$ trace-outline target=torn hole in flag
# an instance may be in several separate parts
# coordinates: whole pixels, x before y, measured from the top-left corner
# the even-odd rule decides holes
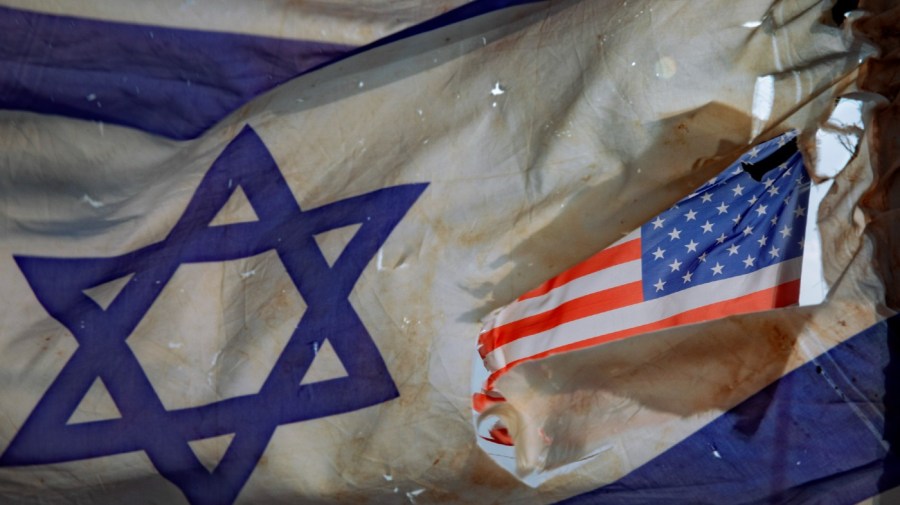
[[[615,343],[625,344],[634,337],[742,314],[820,304],[829,292],[822,272],[820,242],[816,223],[818,206],[830,186],[831,180],[851,158],[861,137],[863,101],[850,98],[841,101],[828,124],[839,130],[833,139],[852,154],[827,167],[826,157],[814,164],[815,180],[811,180],[794,130],[751,148],[729,167],[665,211],[594,256],[551,279],[486,317],[478,340],[472,384],[472,409],[479,444],[497,463],[533,487],[611,448],[611,444],[600,440],[587,441],[569,426],[564,440],[555,439],[554,431],[544,429],[553,419],[528,419],[529,413],[510,406],[498,381],[520,365],[540,369],[544,359],[563,353]],[[627,425],[628,400],[588,388],[570,395],[562,409],[578,408],[578,401],[608,404],[609,418],[620,414],[619,425]],[[719,402],[688,408],[663,399],[661,410],[696,416]],[[554,382],[550,376],[546,384],[528,386],[552,399]],[[761,375],[776,372],[777,365]]]

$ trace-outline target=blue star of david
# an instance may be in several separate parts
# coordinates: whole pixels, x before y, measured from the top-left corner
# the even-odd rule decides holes
[[[197,188],[184,213],[164,240],[120,256],[103,258],[59,258],[16,256],[15,260],[47,312],[65,326],[78,341],[78,347],[0,458],[0,466],[48,464],[144,450],[162,477],[177,485],[193,505],[232,503],[251,474],[277,426],[352,411],[393,399],[399,394],[379,352],[347,298],[368,263],[428,184],[395,186],[302,211],[264,144],[248,126],[219,155]],[[249,257],[274,249],[308,307],[258,394],[234,397],[198,407],[166,410],[126,340],[181,264],[224,261]],[[122,416],[116,419],[66,424],[96,378],[103,380]],[[318,347],[328,338],[347,372],[347,377],[300,385]],[[210,223],[240,185],[259,220],[218,226]],[[355,224],[362,225],[332,266],[328,265],[313,235]],[[213,472],[206,469],[189,447],[188,442],[233,433],[230,445]],[[85,294],[85,290],[130,274],[134,275],[105,310]]]

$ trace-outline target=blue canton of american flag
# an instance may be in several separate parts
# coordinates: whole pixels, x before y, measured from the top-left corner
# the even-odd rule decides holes
[[[698,285],[754,272],[801,256],[803,251],[809,183],[801,155],[797,150],[793,132],[756,147],[743,156],[738,162],[641,228],[643,289],[645,300],[662,297]],[[761,181],[755,180],[742,166],[764,162],[771,154],[785,148],[793,152],[787,160],[761,176]]]
[[[498,310],[487,319],[479,339],[478,351],[487,372],[482,391],[476,393],[474,407],[477,412],[499,399],[492,391],[494,381],[520,363],[558,353],[597,345],[651,331],[733,315],[794,305],[799,302],[800,280],[810,185],[793,131],[751,149],[727,169],[673,206],[619,241]]]

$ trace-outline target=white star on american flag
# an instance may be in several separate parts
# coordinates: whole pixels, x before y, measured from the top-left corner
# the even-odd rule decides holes
[[[717,262],[715,266],[711,268],[713,275],[723,274],[722,273],[723,265],[722,265]]]
[[[696,216],[697,212],[692,209],[683,215],[685,216],[687,221],[691,221],[696,219]]]
[[[684,245],[687,249],[687,252],[696,252],[696,249],[699,244],[691,239],[689,243]]]
[[[670,240],[680,239],[680,235],[681,231],[676,228],[673,228],[668,234],[670,238]]]
[[[662,227],[665,220],[659,216],[657,216],[657,218],[653,221],[652,222],[654,229],[658,229]]]
[[[770,250],[769,253],[773,258],[778,257],[780,253],[780,249],[773,246]]]
[[[701,227],[702,228],[704,233],[711,232],[714,225],[707,220]]]
[[[657,283],[653,285],[656,289],[657,292],[663,290],[664,286],[667,283],[660,278]]]
[[[692,272],[688,271],[685,275],[682,276],[683,282],[686,283],[690,282],[692,279]]]
[[[665,257],[664,256],[665,250],[664,250],[659,247],[657,247],[656,251],[651,252],[653,255],[655,260],[661,259]]]
[[[742,261],[745,265],[745,268],[749,268],[753,267],[756,257],[755,259],[752,255],[748,254],[746,259]]]
[[[733,255],[738,253],[738,250],[740,246],[736,244],[732,244],[727,250],[729,252],[729,256]]]
[[[735,198],[737,196],[742,196],[743,194],[743,190],[745,189],[741,184],[737,184],[732,190],[734,194]]]
[[[680,270],[680,266],[683,264],[678,259],[674,259],[672,263],[669,264],[669,266],[672,270],[670,271],[673,272]]]
[[[724,201],[720,203],[720,204],[716,209],[718,210],[718,214],[720,215],[726,213],[729,207],[728,205],[724,203]]]

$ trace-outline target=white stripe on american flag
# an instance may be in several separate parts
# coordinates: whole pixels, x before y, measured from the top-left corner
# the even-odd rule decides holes
[[[484,365],[492,372],[502,369],[510,363],[561,347],[607,334],[655,322],[694,309],[772,288],[800,278],[802,258],[795,258],[784,262],[766,267],[750,274],[712,282],[674,293],[668,296],[628,306],[572,321],[543,332],[519,338],[492,351],[484,359]]]
[[[492,321],[488,321],[482,333],[486,332],[492,329],[523,318],[555,309],[565,302],[624,284],[641,280],[641,259],[634,260],[612,266],[590,275],[578,278],[541,296],[518,301],[513,303],[497,313]]]
[[[511,304],[496,311],[486,318],[479,339],[478,349],[481,355],[485,355],[504,343],[504,337],[521,334],[521,329],[505,325],[529,318],[534,319],[539,316],[556,316],[555,311],[570,317],[573,313],[571,305],[562,306],[573,301],[580,303],[593,301],[585,299],[593,294],[593,299],[603,295],[603,291],[629,284],[636,285],[641,278],[641,229],[638,228],[577,266],[548,281],[541,286],[527,293]],[[609,310],[610,307],[600,308],[594,303],[595,310]]]
[[[640,238],[641,234],[641,229],[639,226],[637,229],[633,230],[609,246],[607,247],[613,247],[620,244],[627,242],[636,238]]]

